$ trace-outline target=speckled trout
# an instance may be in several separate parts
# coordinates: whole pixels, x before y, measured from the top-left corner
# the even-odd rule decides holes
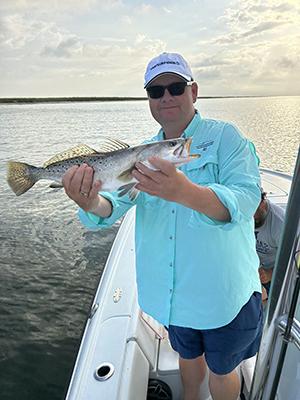
[[[131,147],[127,144],[115,139],[110,139],[103,143],[101,150],[97,151],[86,145],[80,145],[63,152],[53,157],[49,160],[41,167],[36,167],[22,162],[8,161],[7,178],[8,184],[17,196],[21,195],[26,192],[38,181],[42,179],[54,181],[56,183],[52,187],[62,186],[62,177],[69,168],[75,165],[80,165],[85,163],[94,169],[94,181],[99,179],[102,183],[101,190],[112,192],[117,191],[119,196],[123,196],[129,191],[132,197],[136,197],[137,191],[133,188],[137,183],[136,179],[132,176],[132,172],[137,162],[142,162],[146,165],[151,168],[148,159],[153,156],[159,157],[173,163],[176,167],[188,162],[192,159],[200,156],[190,154],[190,147],[192,139],[177,138],[144,144]]]

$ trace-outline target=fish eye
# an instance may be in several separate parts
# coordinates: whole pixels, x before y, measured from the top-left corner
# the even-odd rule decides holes
[[[170,141],[169,143],[170,147],[175,147],[177,144],[177,142],[175,141]]]

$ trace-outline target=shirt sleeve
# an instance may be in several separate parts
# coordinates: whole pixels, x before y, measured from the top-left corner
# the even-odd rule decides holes
[[[223,222],[209,217],[203,214],[198,214],[201,220],[211,225],[215,225],[225,229],[232,229],[234,225],[242,222],[251,220],[260,202],[260,177],[258,165],[259,160],[256,154],[254,145],[248,140],[241,135],[237,128],[230,124],[225,124],[220,141],[218,152],[218,182],[207,185],[216,195],[222,203],[229,211],[231,218],[230,222]]]
[[[100,217],[92,213],[84,211],[83,209],[79,209],[78,214],[80,220],[88,229],[92,230],[96,230],[108,227],[112,225],[128,211],[131,207],[135,205],[136,200],[130,200],[129,196],[127,195],[120,197],[118,197],[117,193],[100,192],[101,195],[107,199],[111,203],[112,207],[112,212],[110,216],[106,218]]]

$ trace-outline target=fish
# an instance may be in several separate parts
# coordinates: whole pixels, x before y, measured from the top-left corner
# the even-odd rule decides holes
[[[117,139],[107,139],[102,145],[100,150],[96,150],[84,144],[78,145],[61,153],[54,156],[44,163],[42,167],[37,167],[23,162],[13,161],[8,161],[7,166],[7,182],[14,193],[19,196],[25,193],[38,181],[44,179],[54,181],[49,187],[62,187],[62,180],[63,176],[70,167],[85,163],[94,169],[93,181],[100,180],[102,184],[101,191],[117,192],[119,197],[123,196],[129,192],[130,198],[135,198],[139,192],[134,188],[138,182],[131,174],[137,162],[142,162],[150,168],[155,169],[148,161],[151,156],[156,156],[169,161],[177,167],[190,161],[194,158],[198,158],[199,154],[190,154],[191,138],[177,138],[147,143],[131,147],[127,144]]]

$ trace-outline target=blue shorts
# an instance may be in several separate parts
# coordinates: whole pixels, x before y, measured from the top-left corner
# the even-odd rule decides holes
[[[193,359],[205,354],[205,359],[210,370],[216,374],[222,375],[230,373],[239,365],[242,360],[252,357],[257,353],[261,339],[263,320],[261,293],[254,292],[250,299],[242,308],[238,314],[229,324],[219,328],[206,330],[200,330],[170,325],[168,328],[169,338],[172,347],[183,359]]]

